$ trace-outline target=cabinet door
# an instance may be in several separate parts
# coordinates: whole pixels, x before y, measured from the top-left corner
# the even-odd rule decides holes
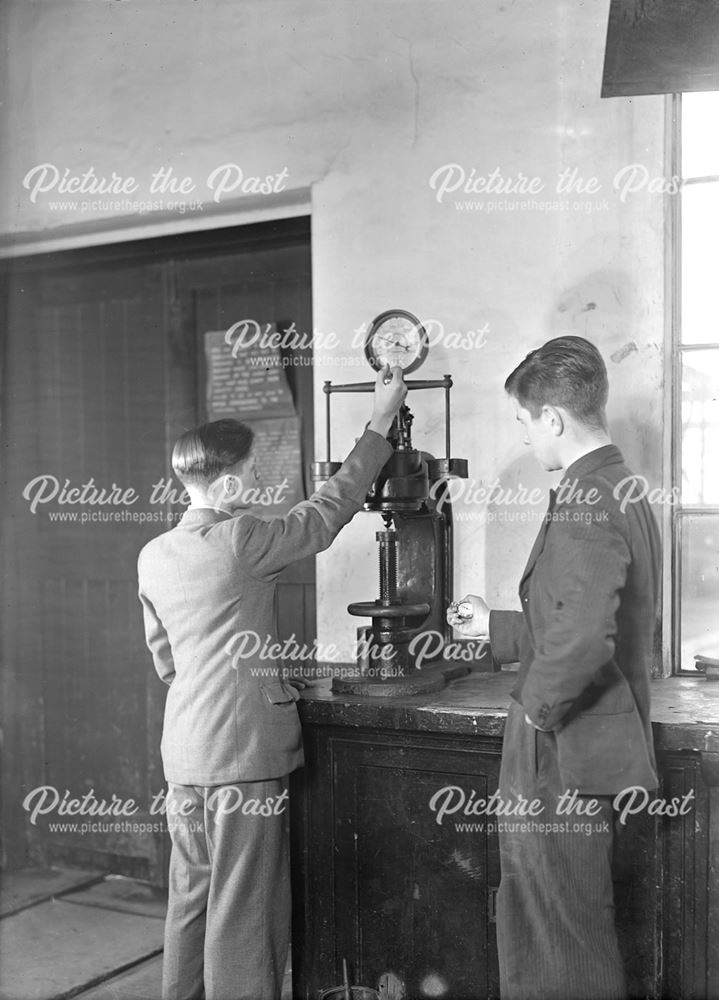
[[[716,940],[719,922],[719,753],[697,753],[665,753],[661,759],[662,796],[668,800],[691,796],[691,807],[685,816],[661,818],[659,823],[663,844],[663,942],[662,953],[663,985],[662,996],[681,998],[719,998],[719,945]]]
[[[409,996],[490,997],[499,996],[493,908],[500,873],[496,837],[484,816],[465,814],[463,809],[441,818],[438,809],[441,802],[466,803],[488,798],[498,785],[499,745],[464,749],[427,735],[418,740],[410,736],[391,740],[378,734],[330,736],[316,731],[307,734],[308,767],[307,812],[300,824],[308,836],[303,846],[307,893],[311,893],[311,904],[295,914],[304,927],[295,943],[296,986],[303,997],[341,981],[342,959],[347,959],[354,982],[376,988],[381,974],[391,971],[405,981]]]

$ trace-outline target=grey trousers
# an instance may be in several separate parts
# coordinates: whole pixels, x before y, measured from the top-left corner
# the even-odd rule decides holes
[[[162,1000],[279,1000],[290,939],[291,904],[289,862],[289,812],[286,793],[289,779],[285,778],[210,787],[169,784],[167,800],[167,820],[172,842],[163,964]],[[262,807],[269,815],[257,814]]]
[[[552,733],[539,732],[526,722],[523,708],[512,702],[505,731],[499,790],[502,800],[517,801],[519,795],[543,802],[543,813],[535,817],[505,817],[498,824],[501,867],[501,882],[497,900],[497,925],[501,1000],[618,1000],[626,996],[625,977],[615,929],[611,865],[613,838],[612,798],[595,797],[600,812],[591,817],[574,812],[568,815],[556,815],[558,797],[567,790],[561,785],[557,763],[556,739]]]

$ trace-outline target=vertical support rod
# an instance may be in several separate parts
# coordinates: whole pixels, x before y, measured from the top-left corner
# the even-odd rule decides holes
[[[446,448],[445,454],[447,462],[449,462],[451,455],[450,426],[450,400],[451,376],[445,376],[445,379],[449,379],[449,381],[445,387],[445,426]]]
[[[326,425],[326,461],[331,462],[331,443],[330,420],[330,393],[329,388],[331,385],[331,381],[325,381],[324,386],[324,390],[326,398],[326,413],[325,417]]]

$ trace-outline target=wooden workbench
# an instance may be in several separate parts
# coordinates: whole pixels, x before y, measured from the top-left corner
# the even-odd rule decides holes
[[[497,785],[504,722],[515,677],[511,670],[494,673],[474,672],[435,694],[385,700],[332,694],[328,681],[304,691],[300,708],[306,747],[307,766],[295,776],[293,792],[293,938],[294,996],[315,999],[319,989],[341,981],[342,958],[347,958],[355,982],[375,987],[382,972],[393,971],[406,981],[409,999],[441,995],[449,1000],[499,996],[493,901],[500,881],[497,836],[490,822],[460,811],[437,822],[437,794],[449,785],[461,790],[466,802],[489,797]],[[653,681],[653,725],[662,786],[653,797],[690,798],[691,808],[683,817],[650,816],[646,810],[617,830],[614,898],[633,997],[719,997],[719,950],[710,929],[719,927],[719,684],[697,677]]]

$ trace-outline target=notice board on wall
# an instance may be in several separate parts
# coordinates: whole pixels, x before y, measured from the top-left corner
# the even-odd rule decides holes
[[[212,421],[224,418],[234,418],[250,426],[255,434],[255,454],[259,479],[253,492],[247,495],[255,515],[272,517],[284,515],[305,496],[303,488],[300,419],[296,413],[281,354],[278,348],[267,349],[260,344],[242,345],[228,337],[227,331],[207,331],[204,335],[204,350],[207,376],[206,391],[207,420]]]

